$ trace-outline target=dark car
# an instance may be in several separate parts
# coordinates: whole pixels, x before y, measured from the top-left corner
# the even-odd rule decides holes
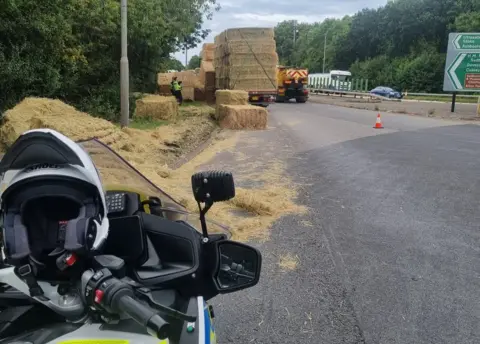
[[[399,92],[389,87],[379,86],[370,91],[370,93],[388,98],[393,98],[400,99],[402,98],[402,94]]]

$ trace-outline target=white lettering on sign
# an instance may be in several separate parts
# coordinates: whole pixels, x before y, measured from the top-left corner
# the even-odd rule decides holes
[[[42,169],[60,169],[61,167],[60,165],[43,163],[45,164],[39,164],[31,166],[25,169],[25,172],[30,172]]]

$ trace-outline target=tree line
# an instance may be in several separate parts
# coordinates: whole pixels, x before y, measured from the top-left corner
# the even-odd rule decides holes
[[[62,99],[82,110],[114,121],[119,114],[119,62],[121,54],[120,35],[120,0],[0,0],[0,113],[29,95]],[[219,7],[215,0],[130,0],[128,6],[128,44],[131,90],[135,92],[154,92],[156,85],[156,75],[158,71],[178,68],[179,62],[170,57],[173,52],[186,47],[190,49],[196,46],[208,35],[209,31],[202,29],[203,20],[208,20]]]
[[[369,86],[390,86],[400,90],[437,93],[442,91],[445,60],[448,40],[448,32],[480,32],[480,0],[390,0],[386,5],[375,9],[364,9],[352,16],[346,16],[340,19],[329,19],[315,24],[297,23],[297,40],[293,41],[295,21],[285,21],[278,24],[275,29],[275,34],[280,62],[285,65],[293,65],[308,68],[311,73],[322,73],[324,64],[326,73],[334,69],[349,70],[354,78],[369,79]]]

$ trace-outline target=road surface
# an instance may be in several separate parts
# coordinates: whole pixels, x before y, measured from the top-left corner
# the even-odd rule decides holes
[[[289,146],[289,152],[276,153],[288,162],[290,176],[304,184],[300,201],[311,208],[308,215],[283,218],[273,227],[271,241],[259,244],[265,256],[264,273],[259,286],[243,292],[217,298],[217,325],[220,343],[416,343],[480,343],[480,125],[403,115],[383,114],[384,130],[372,129],[377,113],[313,103],[272,105],[269,132],[251,132],[250,136],[270,143],[269,149]],[[277,267],[278,257],[284,252],[291,252],[299,257],[299,266],[291,272],[283,273]]]

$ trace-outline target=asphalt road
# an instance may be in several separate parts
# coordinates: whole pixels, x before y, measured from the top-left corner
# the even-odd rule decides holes
[[[386,114],[382,116],[385,130],[372,129],[377,113],[311,103],[299,104],[272,105],[269,131],[249,134],[270,143],[270,150],[290,146],[289,150],[278,154],[288,161],[290,175],[305,185],[300,200],[312,209],[306,217],[313,227],[302,225],[306,220],[300,217],[286,217],[273,227],[271,240],[259,245],[265,256],[264,273],[260,284],[254,288],[217,299],[217,325],[220,343],[436,343],[480,343],[480,206],[480,127],[476,125],[403,115]],[[299,268],[288,273],[279,273],[276,257],[286,251],[296,253],[300,259]],[[257,152],[265,146],[257,144]]]

